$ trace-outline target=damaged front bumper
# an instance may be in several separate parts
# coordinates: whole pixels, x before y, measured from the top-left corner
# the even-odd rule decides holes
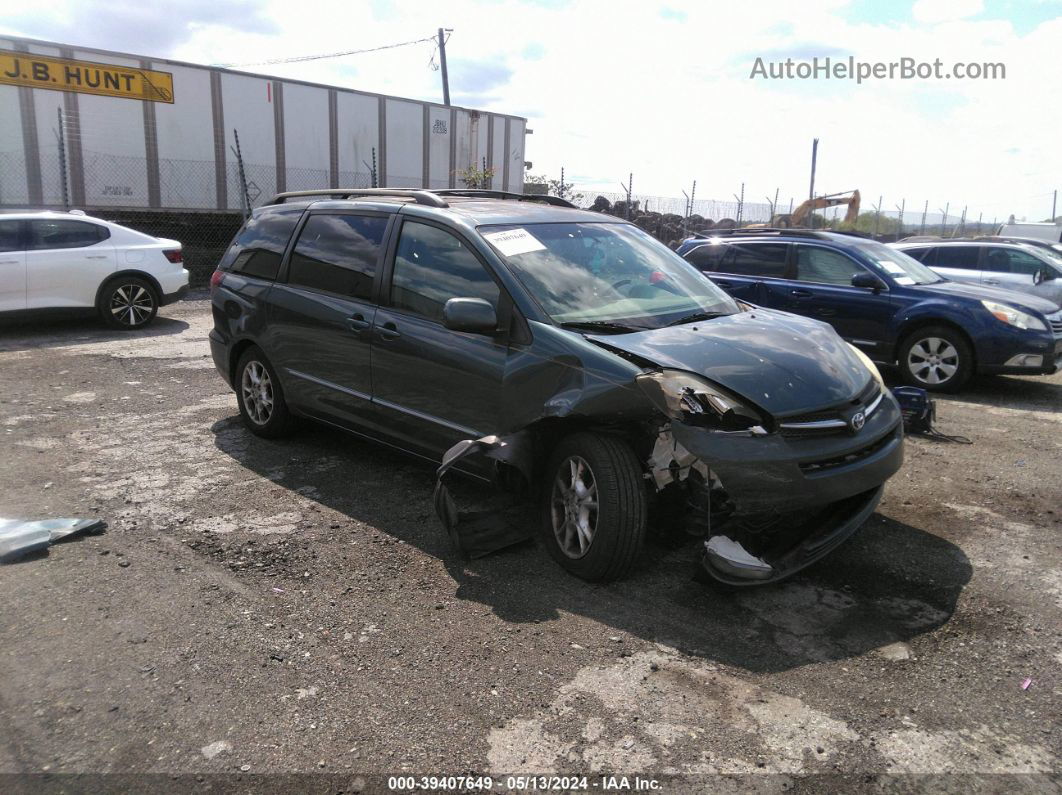
[[[804,536],[793,546],[780,553],[763,555],[754,562],[744,560],[745,556],[735,555],[725,548],[712,544],[713,538],[706,540],[702,565],[713,578],[728,585],[739,586],[766,585],[786,578],[822,559],[854,534],[873,513],[881,498],[885,486],[879,486],[873,490],[835,503],[806,521],[808,535]]]
[[[760,585],[780,581],[822,558],[852,535],[875,510],[886,482],[903,463],[903,431],[900,410],[890,395],[859,432],[796,439],[778,434],[763,435],[719,432],[676,421],[662,428],[649,461],[650,476],[658,492],[677,482],[688,491],[687,529],[705,537],[704,567],[713,578],[731,585]]]

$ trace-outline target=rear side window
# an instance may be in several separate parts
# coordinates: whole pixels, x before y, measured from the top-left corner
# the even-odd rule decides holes
[[[937,249],[935,267],[975,271],[980,270],[979,261],[981,246],[942,246]]]
[[[6,252],[20,250],[19,231],[21,221],[13,220],[0,220],[0,252]]]
[[[219,263],[218,269],[271,280],[276,278],[284,250],[302,212],[302,208],[292,208],[287,210],[272,211],[255,216],[248,220]]]
[[[723,256],[727,249],[726,245],[706,243],[698,246],[685,254],[684,257],[692,264],[700,270],[716,271]]]
[[[737,275],[760,276],[785,278],[788,245],[779,243],[744,243],[729,246],[717,269],[719,272]]]
[[[800,281],[849,286],[854,275],[865,272],[864,268],[849,257],[838,252],[818,247],[801,245],[797,247],[797,277]]]
[[[62,219],[30,220],[30,248],[38,250],[74,248],[92,246],[110,237],[109,230],[96,224]]]
[[[457,237],[443,230],[423,224],[408,221],[403,224],[393,269],[391,303],[393,307],[411,312],[441,323],[445,301],[455,297],[471,297],[485,299],[497,309],[499,294],[499,288],[477,258]]]
[[[387,218],[376,216],[314,214],[309,217],[302,229],[289,263],[288,283],[361,299],[371,299],[373,281],[387,224]]]

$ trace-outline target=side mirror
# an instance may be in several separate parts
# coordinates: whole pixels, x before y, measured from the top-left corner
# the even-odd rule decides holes
[[[486,334],[493,334],[497,329],[498,321],[495,309],[489,302],[480,298],[461,297],[449,299],[443,307],[443,325],[450,330]]]
[[[851,281],[852,286],[859,288],[864,288],[871,289],[876,293],[881,291],[885,286],[883,282],[876,276],[868,272],[864,271],[853,275]]]
[[[1034,280],[1038,284],[1058,278],[1058,273],[1053,268],[1043,267],[1038,273]]]

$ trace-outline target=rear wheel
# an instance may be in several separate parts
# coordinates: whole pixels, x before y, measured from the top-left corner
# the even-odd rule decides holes
[[[144,279],[130,276],[117,278],[105,285],[101,292],[97,307],[103,321],[110,327],[126,330],[141,328],[151,322],[156,315],[159,307],[159,299],[155,288]]]
[[[584,432],[564,438],[554,451],[546,468],[543,492],[542,538],[552,557],[572,574],[589,581],[601,581],[621,578],[632,569],[642,549],[646,527],[647,500],[641,468],[633,451],[623,440],[603,434]]]
[[[969,345],[960,333],[948,327],[927,326],[914,331],[904,340],[899,353],[899,365],[904,382],[930,391],[953,391],[961,387],[972,376],[973,364],[973,354]]]
[[[235,384],[240,415],[246,425],[254,434],[267,438],[275,438],[287,434],[294,425],[294,418],[287,407],[279,380],[272,366],[258,347],[252,346],[243,353],[237,366]]]

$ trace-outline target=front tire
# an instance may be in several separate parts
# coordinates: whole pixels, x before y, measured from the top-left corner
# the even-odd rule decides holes
[[[150,283],[141,278],[129,276],[117,278],[105,285],[98,300],[97,309],[104,323],[110,327],[123,330],[134,330],[144,327],[154,319],[159,307],[158,293]]]
[[[541,532],[543,541],[552,557],[569,572],[587,581],[606,581],[622,578],[630,572],[642,551],[646,529],[647,497],[641,467],[633,451],[624,440],[598,433],[582,432],[563,439],[556,447],[545,470]]]
[[[240,414],[245,425],[252,433],[265,438],[276,438],[289,434],[294,424],[294,418],[288,409],[280,382],[272,365],[258,347],[252,346],[243,353],[236,368],[235,386]]]
[[[972,375],[974,363],[973,353],[965,338],[956,330],[943,326],[927,326],[916,330],[906,337],[899,351],[899,367],[904,383],[931,391],[948,392],[961,388]]]

